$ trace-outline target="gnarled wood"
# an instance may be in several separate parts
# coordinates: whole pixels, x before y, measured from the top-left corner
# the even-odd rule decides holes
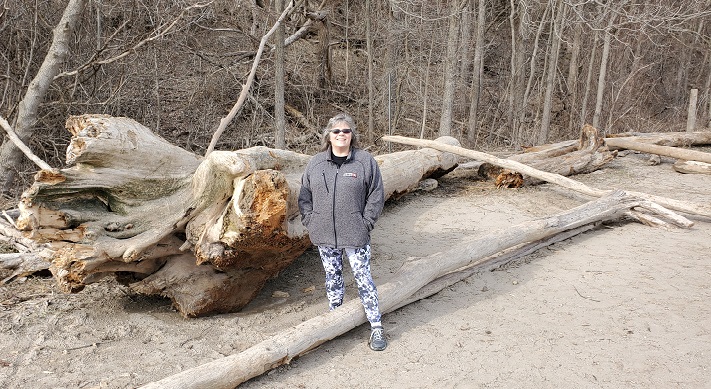
[[[536,152],[530,152],[514,155],[508,158],[539,170],[564,176],[594,172],[604,166],[615,158],[617,152],[610,152],[604,146],[604,141],[599,131],[592,126],[586,125],[581,132],[581,136],[575,147],[571,146],[547,149]],[[497,187],[520,187],[526,185],[534,185],[545,181],[534,176],[524,175],[520,172],[504,169],[496,175],[495,180]]]
[[[170,298],[184,316],[236,311],[249,302],[268,280],[291,263],[310,245],[306,229],[301,225],[297,202],[301,175],[311,156],[283,150],[258,147],[235,151],[215,151],[202,158],[170,144],[133,120],[102,115],[83,115],[69,118],[67,128],[74,135],[67,151],[67,162],[73,166],[57,171],[42,170],[35,176],[35,183],[22,195],[16,224],[27,239],[48,245],[50,269],[64,292],[78,292],[86,285],[105,276],[119,275],[120,280],[141,293],[165,295]],[[423,149],[376,156],[383,175],[387,198],[415,189],[419,180],[454,169],[458,156],[431,149]],[[458,145],[454,138],[441,138],[441,142]]]

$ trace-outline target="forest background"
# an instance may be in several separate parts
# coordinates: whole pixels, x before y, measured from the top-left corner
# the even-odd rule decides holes
[[[518,150],[523,146],[576,138],[586,122],[607,133],[679,131],[684,129],[690,101],[699,118],[690,129],[706,127],[711,119],[711,44],[710,29],[711,0],[621,1],[585,0],[452,0],[448,1],[374,0],[273,1],[85,0],[0,0],[0,114],[34,153],[54,167],[62,166],[70,134],[62,128],[69,114],[99,113],[134,118],[174,144],[204,156],[214,134],[246,85],[250,86],[244,104],[213,147],[227,151],[259,145],[313,153],[326,120],[342,110],[357,118],[362,144],[375,154],[393,151],[396,146],[377,141],[382,135],[389,134],[428,138],[451,134],[468,148]],[[31,184],[36,169],[6,137],[0,150],[2,191],[12,199]],[[290,11],[260,50],[260,42],[288,6]],[[65,51],[52,51],[53,38],[66,31]],[[60,25],[63,15],[75,24]]]

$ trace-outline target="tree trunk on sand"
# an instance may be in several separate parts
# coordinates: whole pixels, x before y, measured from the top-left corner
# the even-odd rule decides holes
[[[540,242],[558,234],[576,230],[580,232],[586,226],[617,219],[633,208],[638,208],[659,210],[661,217],[673,215],[667,211],[646,201],[631,196],[621,191],[617,191],[594,201],[560,214],[522,223],[482,237],[464,242],[450,250],[421,258],[409,258],[388,282],[378,287],[382,312],[387,313],[400,307],[414,295],[423,298],[440,291],[434,286],[439,278],[467,267],[483,266],[498,258],[490,257],[500,252],[533,242]],[[263,341],[240,353],[221,358],[146,385],[145,389],[169,388],[196,389],[208,388],[212,389],[233,388],[243,382],[278,366],[289,362],[294,358],[366,322],[366,318],[359,301],[355,298],[335,310],[313,318]]]
[[[558,174],[538,170],[516,161],[498,158],[489,154],[467,149],[461,147],[448,145],[428,140],[416,139],[399,136],[384,136],[382,140],[422,147],[428,147],[482,161],[527,175],[555,184],[589,196],[600,197],[610,193],[610,190],[603,190],[590,187],[582,183]],[[664,197],[642,193],[627,191],[631,195],[642,198],[670,209],[690,214],[711,217],[711,206],[695,204]]]
[[[236,311],[249,302],[267,281],[287,266],[310,246],[307,232],[301,223],[297,203],[301,175],[310,156],[284,150],[256,147],[232,152],[215,151],[202,158],[170,144],[133,120],[102,115],[84,115],[68,118],[67,128],[74,135],[67,151],[67,161],[72,167],[53,172],[43,170],[37,173],[34,184],[22,196],[16,225],[31,241],[46,242],[49,249],[43,255],[62,290],[75,293],[104,276],[115,275],[138,292],[168,296],[184,317]],[[387,197],[396,196],[416,187],[421,179],[446,173],[456,166],[459,157],[431,149],[391,153],[376,157],[382,171]],[[458,144],[453,138],[440,138],[443,143]]]
[[[616,138],[623,138],[632,137],[637,142],[653,144],[664,146],[686,147],[711,144],[711,131],[705,132],[676,132],[654,133],[641,133],[633,132],[614,134],[608,134],[605,139]],[[609,145],[607,145],[612,149],[615,148]]]
[[[711,164],[702,162],[692,161],[685,161],[679,160],[673,165],[673,169],[678,172],[688,174],[711,174]]]
[[[707,163],[711,163],[711,154],[695,150],[678,148],[678,147],[661,146],[653,144],[638,142],[636,140],[627,138],[611,138],[604,140],[608,146],[633,150],[675,158],[684,160],[688,160]]]
[[[663,146],[688,147],[692,146],[707,145],[711,144],[711,132],[690,132],[649,133],[627,132],[629,133],[607,134],[605,139],[618,138],[628,138],[632,139],[636,142],[652,144]],[[552,156],[561,155],[576,150],[579,144],[579,140],[567,140],[562,142],[526,147],[524,147],[524,153],[534,153],[545,152]],[[609,150],[623,149],[621,147],[617,147],[607,144]]]
[[[571,147],[566,148],[543,150],[545,151],[518,154],[508,158],[542,171],[553,173],[563,176],[568,176],[576,174],[590,173],[599,169],[615,158],[617,152],[610,152],[604,146],[604,142],[599,132],[591,126],[585,126],[582,131],[580,139],[571,152]],[[526,185],[534,185],[545,181],[537,177],[525,175],[519,172],[508,169],[498,171],[494,179],[498,188],[505,187],[514,188]],[[496,171],[493,169],[488,172]]]

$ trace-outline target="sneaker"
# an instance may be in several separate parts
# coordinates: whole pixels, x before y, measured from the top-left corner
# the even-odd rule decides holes
[[[380,351],[384,350],[387,346],[387,342],[384,331],[383,327],[372,327],[371,333],[369,341],[369,345],[372,350],[376,351]]]

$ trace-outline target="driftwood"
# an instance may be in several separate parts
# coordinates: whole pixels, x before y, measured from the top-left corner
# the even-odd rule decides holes
[[[702,162],[694,161],[687,161],[679,160],[672,165],[673,169],[678,172],[688,174],[711,174],[711,164]]]
[[[695,150],[679,148],[679,147],[662,146],[648,143],[640,142],[635,139],[627,138],[606,138],[605,141],[608,146],[633,150],[685,160],[698,161],[698,162],[711,163],[711,154]]]
[[[482,161],[544,180],[592,197],[599,197],[609,194],[612,190],[604,190],[591,187],[582,183],[557,174],[538,170],[513,160],[499,158],[486,153],[471,150],[457,146],[447,145],[429,140],[417,139],[399,136],[384,136],[382,140],[415,146],[432,148],[443,151]],[[636,192],[628,191],[632,195],[645,199],[669,209],[690,214],[711,217],[711,206],[695,204],[659,196]]]
[[[657,133],[643,133],[631,132],[615,134],[606,134],[605,140],[611,139],[626,138],[633,139],[638,142],[662,146],[677,147],[685,147],[705,145],[711,144],[711,130],[704,132],[679,132]],[[614,146],[609,147],[614,149]]]
[[[102,115],[84,115],[69,118],[66,126],[73,136],[67,155],[68,168],[57,171],[42,170],[35,176],[35,182],[22,196],[16,225],[26,238],[48,246],[43,255],[62,290],[75,293],[104,276],[114,276],[140,293],[162,295],[170,298],[177,309],[186,316],[235,311],[248,303],[268,280],[291,263],[310,245],[306,231],[301,224],[296,202],[302,171],[311,156],[283,150],[257,147],[231,152],[215,151],[202,158],[170,144],[133,120]],[[382,169],[387,198],[415,189],[421,179],[442,174],[456,167],[458,156],[430,149],[391,153],[376,158]],[[438,140],[457,146],[457,140],[446,137]]]
[[[607,134],[604,139],[619,138],[627,138],[632,139],[637,142],[652,144],[663,146],[684,147],[707,145],[711,144],[711,132],[679,132],[657,133],[648,133],[630,132],[614,134]],[[574,151],[578,144],[579,140],[567,140],[562,142],[533,146],[523,146],[524,153],[532,153],[547,152],[559,155],[563,153]],[[614,150],[618,148],[608,145],[609,150]]]
[[[615,158],[617,152],[610,152],[604,146],[604,140],[598,130],[588,125],[582,129],[580,139],[574,144],[561,147],[549,148],[544,150],[513,155],[507,159],[527,165],[538,170],[557,174],[563,176],[588,173],[598,170]],[[497,172],[493,177],[498,188],[506,187],[513,188],[540,183],[544,181],[532,175],[525,175],[518,171],[507,169],[492,169],[487,170],[487,176],[492,177],[492,173]]]
[[[645,200],[617,191],[594,201],[560,214],[519,224],[458,245],[450,250],[421,258],[409,258],[388,282],[378,286],[382,312],[389,312],[412,300],[413,296],[424,298],[439,291],[438,287],[448,284],[441,279],[454,272],[465,272],[463,268],[471,269],[488,265],[500,258],[492,256],[498,253],[524,245],[543,242],[553,236],[573,231],[578,232],[601,222],[618,219],[632,209],[645,209],[655,212],[661,209]],[[143,386],[147,389],[168,388],[195,389],[207,389],[232,388],[249,379],[290,361],[294,358],[352,329],[366,321],[360,302],[356,299],[344,304],[336,310],[308,320],[292,328],[287,329],[239,353],[207,363]],[[658,217],[665,217],[672,214],[662,210]],[[670,220],[676,224],[677,218]]]

